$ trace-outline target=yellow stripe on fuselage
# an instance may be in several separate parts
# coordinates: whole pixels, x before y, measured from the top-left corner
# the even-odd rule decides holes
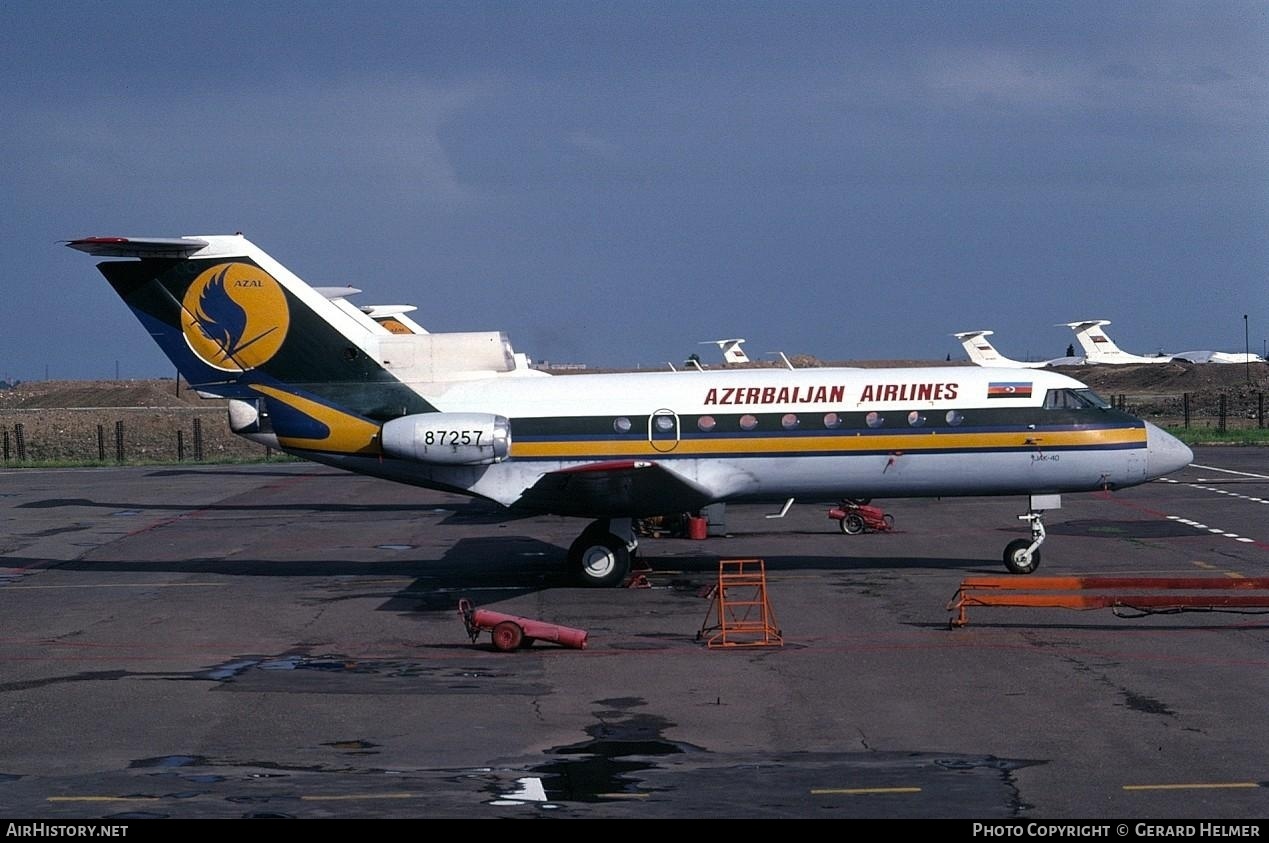
[[[1039,452],[1054,448],[1146,445],[1145,428],[1116,428],[1077,431],[1027,431],[958,433],[933,431],[920,434],[894,435],[867,435],[860,433],[831,436],[732,436],[714,439],[683,439],[672,449],[673,439],[652,443],[645,439],[622,441],[607,440],[577,441],[512,441],[511,458],[576,458],[620,456],[654,456],[669,453],[679,456],[721,454],[768,455],[833,452],[952,450],[978,451],[1000,449],[1034,448]]]
[[[281,447],[349,454],[377,454],[382,452],[379,438],[380,426],[359,417],[280,389],[260,384],[252,384],[253,389],[288,406],[326,426],[330,432],[324,439],[278,436],[278,442]]]

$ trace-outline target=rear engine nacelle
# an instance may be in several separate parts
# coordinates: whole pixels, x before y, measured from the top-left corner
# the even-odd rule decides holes
[[[258,399],[250,401],[231,398],[228,402],[228,421],[231,432],[249,440],[271,448],[279,448],[277,437],[273,431],[270,419],[263,407],[264,402]]]
[[[498,415],[478,413],[426,413],[410,415],[388,421],[381,428],[382,451],[389,456],[428,463],[452,465],[484,465],[500,462],[508,456],[511,443],[509,419]]]

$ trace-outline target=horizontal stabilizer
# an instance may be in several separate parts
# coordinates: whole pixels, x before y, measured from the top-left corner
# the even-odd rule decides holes
[[[195,238],[160,238],[90,237],[65,242],[68,247],[96,256],[111,257],[165,258],[182,258],[190,256],[209,245],[208,241]]]
[[[349,297],[361,293],[362,290],[349,286],[318,286],[313,288],[314,290],[328,299],[336,299]]]

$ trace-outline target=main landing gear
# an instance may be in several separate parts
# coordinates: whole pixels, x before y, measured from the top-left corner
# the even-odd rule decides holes
[[[571,545],[568,552],[568,566],[580,584],[593,587],[610,587],[620,585],[630,573],[632,561],[637,545],[630,518],[601,519],[591,523]]]
[[[1006,568],[1013,574],[1031,574],[1039,567],[1041,558],[1039,548],[1046,538],[1046,532],[1042,521],[1044,508],[1060,508],[1060,496],[1031,496],[1028,514],[1017,517],[1030,523],[1032,536],[1031,540],[1019,539],[1010,542],[1004,550],[1003,559]]]

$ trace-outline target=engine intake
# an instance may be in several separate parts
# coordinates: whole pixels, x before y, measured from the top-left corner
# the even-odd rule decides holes
[[[508,457],[511,443],[509,420],[502,416],[480,413],[427,413],[404,416],[387,422],[381,428],[382,451],[388,456],[428,463],[451,465],[485,465],[500,462]]]

